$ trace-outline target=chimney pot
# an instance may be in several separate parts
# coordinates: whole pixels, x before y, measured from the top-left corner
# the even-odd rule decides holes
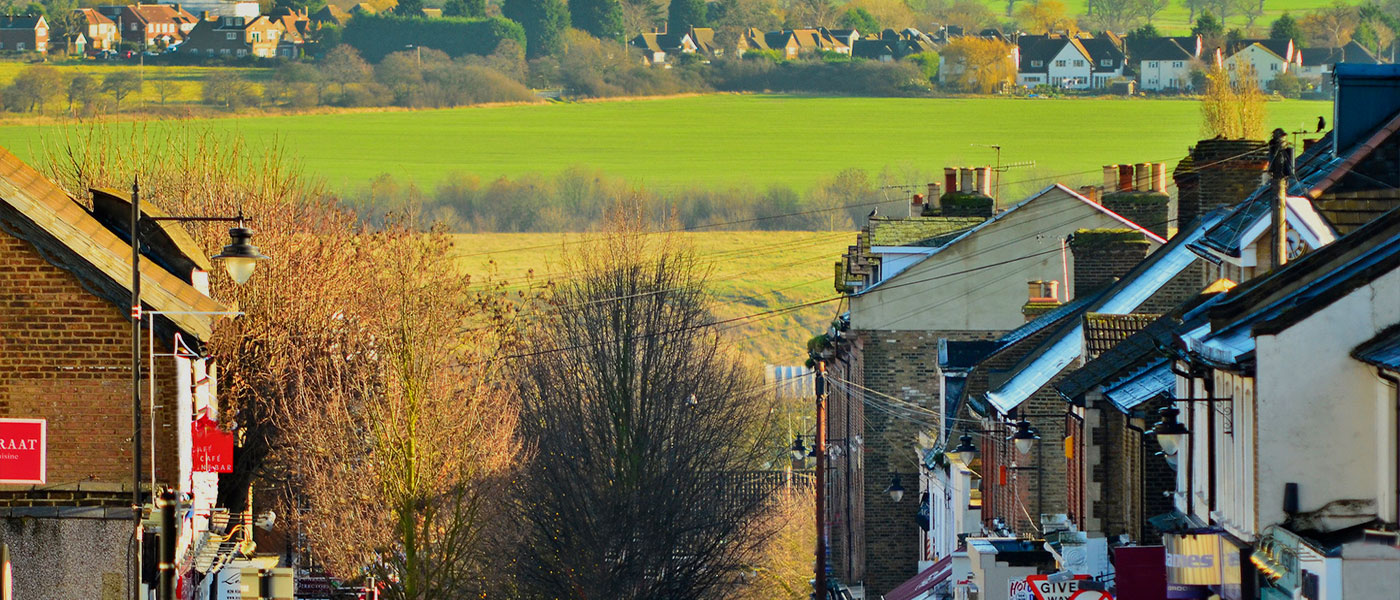
[[[1078,191],[1083,196],[1093,202],[1097,203],[1101,203],[1101,188],[1093,185],[1086,185],[1080,187]]]
[[[1167,194],[1167,184],[1166,163],[1152,163],[1152,189],[1158,193]]]
[[[925,209],[926,213],[933,214],[937,213],[940,206],[939,201],[941,197],[941,184],[934,182],[927,183],[927,189]]]
[[[924,199],[922,195],[916,193],[911,198],[909,209],[909,217],[917,217],[921,216],[923,211]]]
[[[992,196],[992,167],[981,167],[977,169],[979,175],[978,179],[980,183],[977,190],[982,194],[988,196]]]
[[[944,167],[945,184],[944,189],[945,193],[952,193],[959,190],[959,170],[954,167]]]
[[[974,169],[963,167],[959,167],[959,191],[963,193],[971,193],[976,191]]]
[[[1117,192],[1125,192],[1134,190],[1134,166],[1131,164],[1123,164],[1119,166],[1118,181],[1114,191]]]
[[[1136,174],[1134,190],[1141,192],[1151,191],[1151,178],[1150,165],[1147,163],[1138,163],[1135,167]]]
[[[1103,166],[1103,189],[1104,193],[1113,193],[1118,185],[1118,164]]]

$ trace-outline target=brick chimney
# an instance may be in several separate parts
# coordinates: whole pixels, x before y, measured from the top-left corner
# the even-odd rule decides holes
[[[1199,216],[1217,207],[1234,205],[1244,200],[1263,180],[1268,164],[1267,144],[1263,141],[1211,139],[1199,141],[1191,150],[1189,157],[1180,163],[1173,175],[1178,187],[1178,224],[1183,227]]]
[[[989,218],[995,215],[995,202],[990,196],[990,168],[945,168],[945,177],[949,187],[939,200],[940,215],[953,217],[978,217]]]
[[[1165,163],[1140,163],[1103,166],[1103,173],[1106,188],[1100,202],[1106,208],[1164,238],[1168,237],[1171,201],[1166,189]],[[1114,186],[1110,192],[1109,184]]]
[[[1028,300],[1023,306],[1022,311],[1027,323],[1053,310],[1061,305],[1058,299],[1058,290],[1059,282],[1055,280],[1044,281],[1040,280],[1028,281]]]
[[[1153,246],[1142,232],[1130,229],[1094,229],[1076,231],[1070,238],[1069,245],[1073,257],[1072,286],[1074,297],[1078,298],[1101,289],[1115,282],[1145,258]]]

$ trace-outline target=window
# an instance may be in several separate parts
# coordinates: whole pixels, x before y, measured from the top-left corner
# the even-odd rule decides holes
[[[1085,66],[1085,62],[1083,60],[1077,59],[1075,60],[1074,61],[1074,66],[1077,67],[1081,67]]]
[[[276,40],[277,36],[277,31],[275,30],[270,30],[268,33],[269,40]]]
[[[16,45],[16,49],[21,51],[25,50],[25,43],[23,42],[18,42]]]
[[[1042,67],[1044,63],[1043,61],[1036,60],[1032,60],[1034,61],[1031,61],[1031,66],[1034,67]]]
[[[246,55],[247,51],[244,49],[239,49],[237,52],[237,56],[242,57]]]
[[[256,43],[261,41],[261,37],[259,32],[253,32],[251,35],[251,41],[255,43]]]
[[[1055,66],[1058,67],[1065,67],[1066,65],[1066,61],[1064,60],[1056,60],[1055,62]]]
[[[1175,61],[1171,64],[1173,68],[1182,68],[1184,65],[1183,61]]]
[[[1104,67],[1113,67],[1113,59],[1102,59],[1099,64]]]
[[[236,40],[238,35],[234,32],[227,32],[226,35],[226,39],[229,40]]]
[[[1277,72],[1279,69],[1279,65],[1278,63],[1274,63],[1270,65],[1271,67],[1271,71]]]
[[[222,48],[224,49],[220,49],[220,54],[225,55],[229,54],[230,52],[231,51],[227,48]]]
[[[135,23],[130,23],[129,26],[129,30],[133,32],[137,31],[137,24]]]

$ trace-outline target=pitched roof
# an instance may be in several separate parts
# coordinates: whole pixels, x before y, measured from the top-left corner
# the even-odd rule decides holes
[[[1175,38],[1157,38],[1145,40],[1137,46],[1135,51],[1130,44],[1131,58],[1136,61],[1188,61],[1195,58],[1192,50],[1184,47]]]
[[[1086,354],[1090,357],[1096,357],[1116,346],[1161,317],[1161,315],[1147,314],[1108,314],[1091,312],[1084,315],[1084,333]]]
[[[1117,282],[1110,286],[1098,300],[1086,307],[1086,311],[1113,314],[1129,314],[1199,258],[1187,247],[1202,235],[1206,228],[1223,217],[1223,211],[1214,211],[1203,216],[1137,265]],[[986,394],[989,403],[1004,413],[1018,406],[1082,354],[1084,341],[1082,321],[1077,319],[1065,325],[1012,370],[1010,377],[1000,386]]]
[[[1347,63],[1382,64],[1376,56],[1363,46],[1352,40],[1343,46],[1334,48],[1300,48],[1301,61],[1304,66],[1319,66],[1345,62]]]
[[[1160,244],[1167,242],[1163,238],[1152,232],[1072,190],[1062,184],[1057,183],[1046,187],[1017,204],[1012,206],[975,226],[964,230],[955,237],[938,246],[938,248],[917,260],[915,264],[928,260],[929,258],[974,236],[977,232],[998,222],[1030,203],[1045,196],[1053,190],[1057,190],[1112,218],[1126,227],[1140,232],[1150,240]],[[858,292],[863,293],[876,288],[892,278],[886,278]]]
[[[74,274],[88,291],[127,311],[130,300],[131,247],[85,210],[59,187],[6,150],[0,149],[0,223],[6,231],[35,245],[49,262]],[[200,340],[208,340],[212,330],[212,317],[173,312],[220,312],[228,309],[152,261],[142,261],[141,268],[143,302],[155,310],[165,312],[156,323],[169,323]]]
[[[43,18],[42,16],[0,16],[0,29],[35,29]]]
[[[1020,50],[1020,58],[1019,71],[1024,72],[1047,72],[1051,62],[1071,40],[1058,36],[1024,35],[1018,39],[1018,46]]]
[[[1361,361],[1392,371],[1400,371],[1400,323],[1382,331],[1370,340],[1356,347],[1352,352],[1352,356]]]
[[[1143,403],[1170,393],[1175,389],[1176,377],[1171,368],[1171,363],[1166,357],[1158,357],[1147,364],[1140,366],[1125,377],[1104,389],[1104,394],[1121,412],[1128,413]]]
[[[1078,40],[1081,47],[1087,51],[1091,59],[1094,70],[1112,70],[1120,67],[1125,57],[1123,51],[1109,38],[1090,38]],[[1100,64],[1104,60],[1113,60],[1113,67],[1105,67]]]
[[[87,24],[91,25],[106,24],[116,25],[110,18],[93,8],[78,8],[73,10],[86,21]]]

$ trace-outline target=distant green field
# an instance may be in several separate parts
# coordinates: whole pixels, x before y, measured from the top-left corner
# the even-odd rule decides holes
[[[740,232],[719,231],[676,234],[695,252],[699,261],[709,269],[710,285],[716,296],[715,318],[732,319],[834,297],[832,264],[855,238],[855,232]],[[543,284],[546,279],[566,276],[558,259],[562,252],[589,239],[579,234],[464,234],[457,236],[457,250],[463,270],[477,278],[488,276],[507,282],[512,290],[530,285],[526,275],[533,273],[534,286]],[[837,304],[832,302],[763,318],[748,319],[721,326],[740,350],[761,363],[795,365],[805,360],[805,342],[810,336],[823,330],[837,311]]]
[[[1264,0],[1264,12],[1255,22],[1255,28],[1265,33],[1271,22],[1286,11],[1295,17],[1299,17],[1308,12],[1332,4],[1332,0]],[[1189,12],[1185,5],[1178,0],[1172,0],[1169,5],[1155,16],[1152,22],[1163,34],[1188,34],[1192,24],[1189,19]],[[1081,15],[1086,13],[1087,0],[1062,0],[1071,15]],[[1241,14],[1231,14],[1226,20],[1227,28],[1239,28],[1247,31],[1247,19]],[[1002,16],[1006,14],[1007,1],[1003,0],[981,0],[996,14]],[[1346,4],[1360,4],[1360,2],[1347,1]],[[1017,0],[1018,6],[1026,0]]]
[[[78,73],[85,73],[99,79],[109,73],[123,70],[138,74],[145,81],[141,92],[124,101],[122,110],[129,110],[134,99],[154,105],[161,102],[159,81],[168,81],[172,84],[166,92],[165,102],[169,104],[185,104],[199,102],[202,94],[202,82],[210,72],[234,70],[253,83],[256,91],[261,94],[261,83],[269,78],[273,70],[268,68],[179,66],[135,66],[125,62],[84,60],[71,60],[51,64],[68,77]],[[31,67],[30,63],[7,61],[0,63],[0,86],[8,85],[22,70]],[[52,108],[49,113],[62,112]]]
[[[779,95],[708,95],[668,99],[465,108],[438,110],[228,118],[146,124],[147,130],[160,127],[199,127],[238,132],[255,144],[281,144],[312,174],[324,177],[333,188],[357,187],[384,173],[429,187],[455,171],[489,179],[534,173],[552,174],[580,164],[651,188],[787,185],[802,191],[848,167],[866,168],[878,182],[901,183],[935,180],[945,165],[993,164],[995,153],[983,145],[1000,144],[1002,163],[1036,162],[1006,173],[1004,193],[1019,193],[1016,182],[1093,180],[1102,164],[1177,160],[1200,135],[1199,103],[1193,100],[948,98],[932,99],[805,97]],[[1294,129],[1332,111],[1329,102],[1279,101],[1269,103],[1268,127]],[[0,144],[29,159],[39,153],[39,139],[65,135],[65,126],[0,126]]]

